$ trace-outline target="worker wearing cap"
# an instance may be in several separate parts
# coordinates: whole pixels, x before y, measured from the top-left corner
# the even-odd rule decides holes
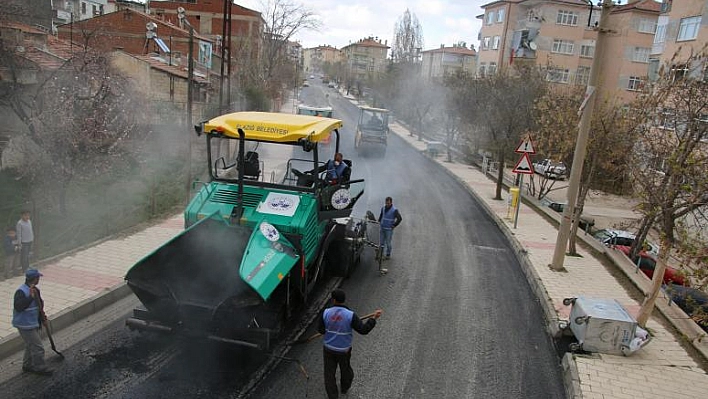
[[[37,269],[28,269],[25,273],[25,282],[17,290],[14,296],[14,300],[12,324],[18,331],[25,344],[25,351],[22,369],[25,372],[30,372],[42,375],[51,375],[52,371],[46,366],[44,358],[44,347],[39,333],[43,322],[46,322],[46,317],[43,311],[44,304],[37,286],[42,275]]]
[[[336,288],[331,295],[333,303],[331,307],[325,309],[319,318],[318,332],[324,335],[323,341],[324,375],[325,386],[328,398],[335,399],[339,397],[336,380],[336,369],[340,367],[341,385],[341,393],[346,394],[353,382],[354,373],[350,364],[353,335],[353,330],[365,336],[376,326],[376,320],[381,316],[382,312],[379,308],[364,322],[351,310],[344,303],[346,298],[345,291]]]

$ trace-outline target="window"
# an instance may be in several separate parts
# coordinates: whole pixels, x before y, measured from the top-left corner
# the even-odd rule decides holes
[[[486,63],[481,63],[479,67],[478,75],[481,77],[484,77],[485,75]]]
[[[86,3],[82,2],[81,5],[81,14],[84,15],[88,12],[87,11]]]
[[[656,22],[650,19],[643,18],[639,20],[638,28],[638,32],[643,33],[645,33],[654,34],[656,30]]]
[[[650,59],[649,62],[648,70],[648,74],[649,80],[653,81],[653,82],[657,81],[659,76],[660,60],[658,59]]]
[[[549,68],[547,72],[546,80],[551,82],[562,83],[568,83],[570,75],[569,69],[555,68]]]
[[[488,69],[488,74],[490,75],[494,75],[496,72],[497,64],[494,62],[490,62]]]
[[[627,90],[634,91],[638,91],[642,89],[643,83],[642,79],[638,77],[634,76],[630,76],[628,82]]]
[[[92,15],[94,16],[98,15],[98,9],[96,5],[92,5]]]
[[[593,10],[590,20],[590,24],[588,28],[590,29],[599,25],[600,18],[601,14],[601,10]]]
[[[485,50],[489,49],[490,45],[490,42],[491,38],[489,37],[484,37],[482,45],[482,49]]]
[[[593,45],[581,45],[580,52],[580,57],[588,58],[592,58],[594,56],[595,46]]]
[[[636,47],[635,47],[633,51],[632,61],[635,62],[648,63],[649,61],[649,57],[651,49],[650,48]]]
[[[554,39],[552,47],[552,52],[554,53],[567,54],[572,55],[574,52],[574,42],[560,39]]]
[[[656,44],[660,44],[665,42],[667,24],[663,24],[657,26],[656,32],[655,34],[653,43]]]
[[[494,23],[495,17],[495,13],[494,11],[490,11],[487,13],[486,24],[489,25],[490,25]]]
[[[575,12],[563,10],[559,10],[557,16],[556,24],[570,26],[577,26],[578,20],[578,14]]]
[[[494,36],[492,45],[492,49],[497,50],[499,49],[500,41],[500,36]]]
[[[501,23],[504,21],[505,13],[505,9],[502,8],[497,11],[497,23]]]
[[[587,85],[589,81],[590,69],[590,67],[581,66],[576,70],[575,83],[578,85]]]
[[[698,31],[700,27],[701,20],[701,16],[697,16],[695,17],[683,18],[680,23],[677,41],[693,40],[697,38]]]

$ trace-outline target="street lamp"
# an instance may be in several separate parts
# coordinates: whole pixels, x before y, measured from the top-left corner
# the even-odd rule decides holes
[[[186,202],[188,203],[190,199],[191,170],[192,152],[192,145],[191,128],[193,124],[192,110],[193,92],[193,77],[194,73],[193,54],[194,29],[187,19],[185,14],[186,10],[182,7],[178,7],[177,10],[178,18],[181,24],[186,24],[189,29],[188,54],[187,102],[187,130],[188,134],[187,157]]]

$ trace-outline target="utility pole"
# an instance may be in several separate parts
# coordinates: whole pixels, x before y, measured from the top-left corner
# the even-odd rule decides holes
[[[187,171],[186,182],[186,204],[190,202],[192,163],[192,135],[193,117],[192,113],[193,99],[193,84],[194,68],[193,55],[194,33],[194,29],[187,19],[185,13],[185,9],[182,7],[178,7],[177,11],[179,20],[189,28],[188,55],[188,67],[187,90],[187,146],[186,167]]]
[[[598,34],[595,47],[595,53],[591,67],[589,79],[583,103],[581,107],[582,113],[569,181],[569,186],[567,192],[567,204],[564,209],[558,233],[552,262],[550,266],[552,270],[559,271],[564,269],[564,260],[573,216],[575,211],[584,161],[586,155],[587,145],[594,107],[598,95],[596,86],[598,82],[605,41],[608,33],[607,24],[612,6],[612,0],[603,0],[601,7],[601,16],[597,30]],[[589,1],[591,8],[593,3]]]

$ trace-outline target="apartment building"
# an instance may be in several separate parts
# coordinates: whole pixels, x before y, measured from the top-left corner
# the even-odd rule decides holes
[[[472,48],[467,48],[463,42],[449,47],[442,45],[438,49],[427,50],[422,52],[422,67],[421,71],[423,76],[428,79],[440,79],[447,75],[460,71],[470,73],[475,73],[477,69],[476,66],[476,58],[477,52]]]
[[[477,75],[495,74],[500,68],[506,68],[515,63],[527,63],[543,68],[548,81],[562,85],[574,84],[585,85],[588,81],[592,60],[596,55],[595,48],[597,33],[594,28],[599,24],[600,9],[582,0],[500,0],[483,5],[484,13],[477,17],[484,21],[480,34],[481,45],[478,54]],[[636,0],[624,5],[614,6],[607,25],[610,30],[604,51],[604,59],[599,86],[608,95],[615,96],[626,102],[635,96],[648,72],[649,57],[661,5],[652,0]]]
[[[385,71],[387,63],[387,55],[389,47],[386,41],[382,42],[378,37],[368,37],[346,46],[341,49],[346,60],[348,70],[352,78],[359,81],[364,81],[367,77],[376,75]]]
[[[341,50],[329,45],[321,45],[313,48],[304,49],[303,56],[304,70],[309,73],[312,72],[322,72],[322,67],[324,64],[328,64],[332,65],[343,60],[344,58]]]
[[[708,80],[708,71],[705,60],[698,59],[688,60],[691,56],[700,51],[708,44],[708,3],[704,0],[681,0],[677,1],[665,0],[661,8],[661,13],[658,19],[656,32],[651,49],[649,75],[651,79],[655,79],[660,67],[670,68],[674,73],[683,74],[687,73],[693,77]]]

